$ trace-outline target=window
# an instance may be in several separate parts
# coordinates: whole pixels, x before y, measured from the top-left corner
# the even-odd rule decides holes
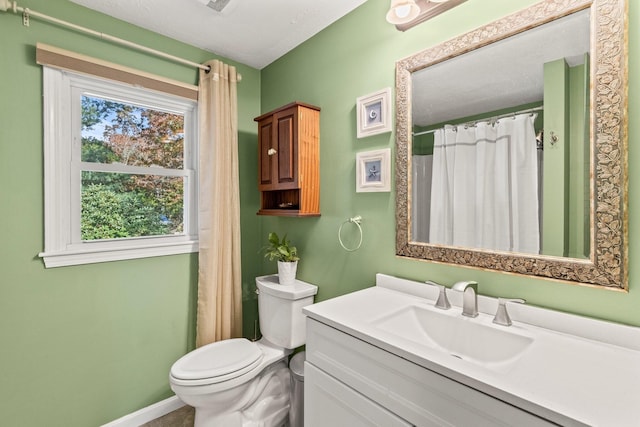
[[[191,252],[197,251],[197,188],[196,101],[123,83],[44,66],[45,180],[45,251],[41,254],[47,267],[51,267]]]

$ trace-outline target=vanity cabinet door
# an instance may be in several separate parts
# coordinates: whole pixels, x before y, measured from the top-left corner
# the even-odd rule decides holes
[[[307,317],[306,366],[311,365],[373,402],[414,425],[427,427],[448,426],[498,427],[548,427],[556,424],[451,379],[326,325]],[[307,402],[305,395],[305,411],[316,411],[314,399]],[[305,390],[314,388],[314,376],[305,379]],[[350,425],[344,423],[324,425]],[[582,425],[574,422],[565,425]]]
[[[304,423],[305,427],[347,426],[352,427],[407,427],[411,425],[361,394],[328,375],[309,363],[305,363],[305,400]]]

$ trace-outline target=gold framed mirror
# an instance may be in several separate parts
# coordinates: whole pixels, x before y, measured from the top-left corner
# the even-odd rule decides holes
[[[620,290],[627,290],[627,25],[627,0],[543,0],[526,9],[398,61],[396,67],[396,250],[398,256],[512,273]],[[461,244],[435,243],[416,237],[415,222],[425,212],[418,211],[412,176],[415,129],[424,129],[424,123],[416,123],[414,119],[418,98],[414,90],[419,72],[443,67],[481,51],[491,49],[569,17],[587,14],[587,50],[584,56],[584,114],[585,165],[581,173],[585,176],[584,214],[571,217],[540,213],[539,224],[559,222],[570,227],[582,217],[584,232],[583,256],[561,248],[559,252],[544,249],[542,243],[535,249],[526,251]],[[538,104],[525,97],[512,108],[544,110],[544,150],[559,150],[570,130],[558,138],[553,129],[553,115],[545,94]],[[426,109],[438,113],[443,105],[458,113],[458,125],[467,125],[470,117],[475,119],[480,110],[467,112],[450,97],[430,103]],[[497,106],[485,107],[492,117],[486,123],[504,117],[493,114],[503,111]],[[552,232],[545,236],[540,225],[540,241],[550,241]],[[575,126],[574,115],[564,117],[565,124]],[[540,197],[540,204],[551,205],[569,203],[548,201]],[[567,186],[564,195],[581,192]],[[575,154],[566,148],[567,164]],[[450,122],[439,115],[438,126]],[[575,173],[567,169],[564,174],[574,180]],[[479,67],[472,67],[478,73]]]

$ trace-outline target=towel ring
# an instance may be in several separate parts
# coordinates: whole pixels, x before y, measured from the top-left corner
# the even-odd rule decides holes
[[[340,244],[345,251],[352,252],[358,250],[361,246],[363,238],[363,233],[361,225],[362,218],[360,215],[350,218],[342,223],[339,228],[338,233],[338,239]],[[348,223],[352,223],[356,225],[359,231],[360,237],[359,242],[355,248],[347,248],[344,244],[341,238],[341,234],[343,226]]]

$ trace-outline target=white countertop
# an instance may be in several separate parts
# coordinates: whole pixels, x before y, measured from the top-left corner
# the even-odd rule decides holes
[[[532,336],[535,340],[517,359],[498,366],[487,366],[454,357],[423,343],[409,335],[392,333],[376,326],[377,320],[411,305],[434,305],[438,290],[432,286],[379,274],[376,286],[305,307],[302,311],[310,317],[405,359],[518,407],[563,425],[579,425],[625,427],[640,426],[640,328],[611,323],[529,306],[510,304],[508,309],[513,321],[510,331]],[[479,296],[479,317],[464,320],[481,323],[491,327],[505,328],[491,324],[497,303],[497,299]],[[447,314],[454,316],[460,314],[461,293],[446,290],[453,307]]]

